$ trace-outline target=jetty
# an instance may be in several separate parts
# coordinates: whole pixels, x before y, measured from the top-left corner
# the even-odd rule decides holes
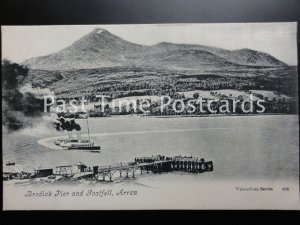
[[[156,174],[172,172],[174,171],[190,173],[201,173],[214,171],[213,161],[206,161],[202,158],[187,156],[180,156],[168,157],[160,155],[154,155],[156,156],[144,157],[136,157],[133,162],[124,163],[120,163],[112,165],[102,166],[95,165],[90,167],[81,162],[74,165],[55,166],[55,170],[49,167],[40,167],[34,170],[34,174],[28,174],[27,179],[43,181],[44,182],[72,181],[81,180],[110,181],[110,182],[117,178],[126,177],[124,178],[135,177],[139,172],[140,176],[144,173],[152,173]],[[10,179],[21,179],[21,177],[16,175]]]
[[[144,173],[150,173],[148,172],[157,173],[162,173],[166,172],[179,171],[191,173],[200,173],[213,171],[213,161],[205,161],[204,158],[188,157],[184,156],[167,157],[159,155],[158,156],[144,157],[139,157],[135,158],[134,162],[125,164],[123,163],[118,164],[100,167],[94,165],[93,170],[94,175],[98,180],[99,176],[103,181],[107,180],[112,181],[113,177],[116,173],[119,174],[119,177],[125,176],[127,178],[130,176],[135,177],[136,173],[139,171],[141,175]]]

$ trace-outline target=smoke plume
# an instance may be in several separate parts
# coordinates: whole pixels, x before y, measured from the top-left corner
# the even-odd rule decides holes
[[[72,130],[80,131],[81,129],[81,128],[80,124],[76,123],[76,122],[74,118],[70,119],[66,119],[63,117],[59,117],[61,118],[58,118],[54,124],[54,126],[59,132],[59,130],[74,131]]]
[[[19,64],[11,62],[7,60],[3,60],[1,69],[2,87],[2,123],[9,131],[13,131],[28,127],[32,127],[35,122],[43,116],[43,94],[49,94],[50,90],[48,89],[39,89],[41,88],[34,89],[28,84],[24,84],[24,80],[28,75],[28,68]]]

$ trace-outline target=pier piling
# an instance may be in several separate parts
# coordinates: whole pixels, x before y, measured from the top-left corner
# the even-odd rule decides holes
[[[131,173],[134,179],[137,170],[140,170],[140,174],[142,175],[144,171],[148,174],[149,172],[156,173],[170,172],[175,171],[179,171],[191,173],[201,173],[206,172],[213,171],[213,162],[211,161],[206,162],[202,157],[199,161],[199,158],[182,156],[168,157],[159,155],[157,156],[135,158],[133,163],[122,163],[115,165],[110,165],[106,167],[93,166],[93,172],[95,177],[101,176],[103,181],[105,181],[107,176],[110,182],[113,180],[113,176],[115,172],[119,172],[119,177],[122,177],[123,172],[125,172],[127,178],[129,178],[129,173]]]

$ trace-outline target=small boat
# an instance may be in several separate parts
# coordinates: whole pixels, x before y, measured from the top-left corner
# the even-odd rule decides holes
[[[9,160],[6,164],[6,166],[10,166],[15,165],[15,162],[11,162]]]

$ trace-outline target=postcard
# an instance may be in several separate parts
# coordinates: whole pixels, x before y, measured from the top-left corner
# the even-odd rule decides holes
[[[297,23],[161,24],[16,26],[2,26],[2,108],[3,210],[54,210],[205,209],[299,209],[299,141],[297,47]]]

